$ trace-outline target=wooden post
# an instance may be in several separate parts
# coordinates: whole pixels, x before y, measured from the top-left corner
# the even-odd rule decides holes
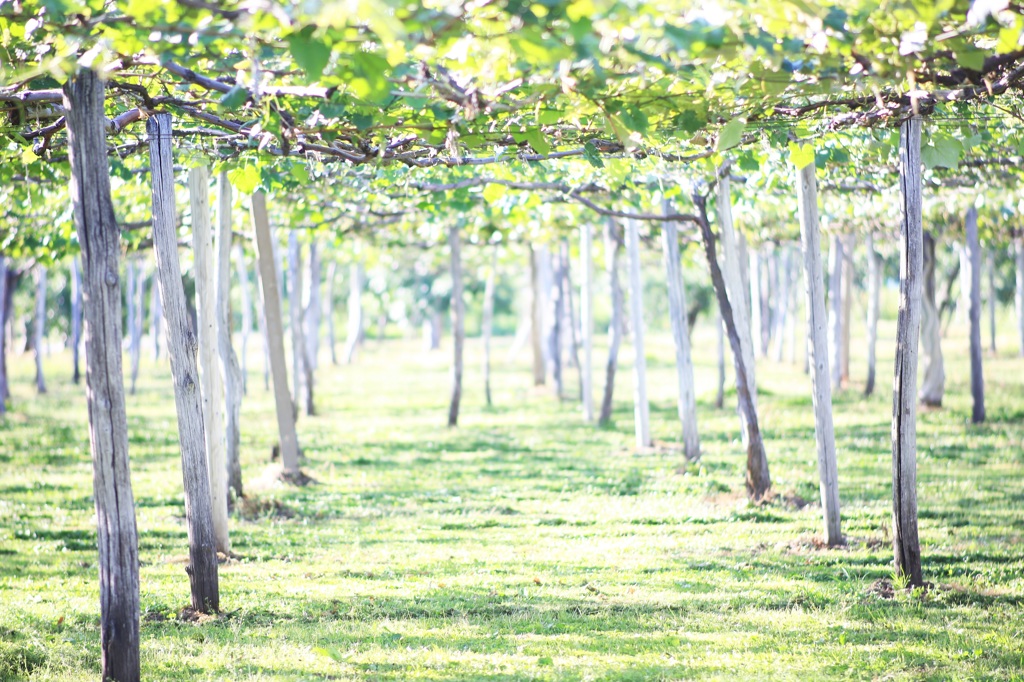
[[[864,392],[865,396],[870,396],[874,390],[876,374],[876,362],[877,328],[879,318],[881,277],[880,259],[874,248],[873,234],[869,233],[867,243],[867,254],[868,270],[867,274],[868,296],[867,325],[867,378]]]
[[[563,265],[557,253],[551,254],[545,249],[543,253],[549,262],[551,273],[549,279],[549,285],[543,289],[548,293],[547,300],[549,308],[547,317],[551,321],[547,328],[547,353],[549,372],[553,381],[554,393],[559,400],[563,399],[564,393],[561,338],[562,334],[562,325],[564,317],[564,301],[560,284],[562,277],[562,269]],[[553,257],[555,264],[550,264]]]
[[[124,300],[125,306],[124,334],[128,341],[128,347],[129,359],[133,355],[134,349],[133,345],[134,341],[131,334],[134,319],[135,301],[133,294],[135,288],[136,274],[136,267],[135,258],[126,256],[125,263]]]
[[[7,301],[8,267],[6,256],[0,253],[0,416],[6,415],[6,404],[8,392],[7,387],[6,346],[6,322],[8,305]]]
[[[532,273],[527,267],[516,301],[517,322],[515,334],[506,356],[509,363],[516,361],[521,351],[532,338]]]
[[[442,320],[440,312],[435,308],[433,303],[430,303],[429,309],[422,322],[422,330],[423,350],[428,352],[440,349],[440,345],[442,333]]]
[[[897,343],[895,357],[892,433],[893,517],[893,541],[896,569],[913,586],[923,585],[918,525],[916,478],[916,454],[917,358],[920,328],[923,256],[921,136],[922,118],[914,116],[901,124],[899,161],[901,205],[900,256],[900,300],[897,325]]]
[[[1024,358],[1024,229],[1019,228],[1013,240],[1015,263],[1015,303],[1017,318],[1019,355]]]
[[[337,366],[338,362],[336,348],[335,321],[334,309],[335,291],[335,285],[337,278],[337,272],[338,264],[336,260],[332,259],[329,263],[326,278],[326,293],[323,302],[323,308],[322,315],[326,318],[328,343],[332,365]]]
[[[269,390],[271,370],[270,347],[270,343],[267,329],[265,312],[263,306],[257,304],[254,297],[254,304],[256,308],[256,317],[258,330],[261,340],[263,364],[263,375],[264,391]],[[254,265],[254,279],[256,283],[256,296],[261,297],[261,288],[260,267],[258,253]],[[278,297],[279,306],[281,301]]]
[[[842,319],[842,284],[844,264],[843,247],[843,238],[839,235],[832,235],[829,256],[829,269],[830,273],[828,294],[829,298],[829,305],[828,346],[830,355],[831,387],[833,391],[839,391],[841,387]]]
[[[618,275],[618,261],[622,246],[622,230],[610,217],[606,222],[604,234],[606,270],[609,276],[609,286],[611,302],[611,318],[609,328],[609,348],[605,374],[605,382],[598,424],[603,426],[610,423],[613,410],[613,399],[618,353],[624,331],[623,316],[623,296]]]
[[[294,409],[297,413],[302,400],[305,372],[304,358],[305,352],[305,344],[302,320],[303,277],[302,248],[298,241],[298,232],[292,228],[288,235],[288,281],[289,317],[292,346],[292,398]]]
[[[298,443],[295,427],[295,416],[289,392],[285,357],[283,324],[276,269],[274,262],[274,252],[266,206],[266,198],[264,192],[258,191],[252,195],[250,209],[255,238],[266,333],[279,433],[281,458],[285,476],[295,476],[299,474]]]
[[[780,303],[784,309],[785,298],[780,295],[781,284],[780,279],[782,275],[780,271],[781,250],[776,244],[768,242],[763,246],[764,254],[765,283],[762,289],[764,357],[767,357],[772,349],[772,343],[780,316],[779,312]]]
[[[199,359],[203,421],[206,425],[205,440],[212,508],[213,533],[217,551],[230,554],[230,542],[228,530],[228,496],[226,442],[223,407],[224,403],[224,387],[222,371],[217,350],[218,338],[213,248],[209,201],[209,174],[205,165],[190,169],[188,181],[192,222],[197,311],[198,315]]]
[[[530,330],[531,338],[533,380],[534,386],[544,385],[546,381],[546,370],[543,346],[543,300],[539,262],[539,256],[537,248],[531,243],[530,248],[531,304],[531,325]]]
[[[481,329],[483,345],[483,367],[485,398],[487,407],[492,407],[491,376],[491,342],[493,322],[493,313],[498,249],[497,245],[492,245],[491,250],[491,261],[486,278],[483,302]]]
[[[749,338],[753,340],[752,311],[750,293],[749,251],[745,233],[730,228],[732,234],[738,261],[737,269],[739,280],[739,289],[743,303],[744,317],[750,328]]]
[[[128,346],[130,373],[130,377],[134,377],[134,369],[137,364],[135,359],[138,353],[136,342],[133,332],[134,327],[136,303],[134,293],[137,279],[142,276],[140,271],[137,275],[136,259],[127,257],[126,268],[126,283],[124,292],[126,307],[125,323],[126,327],[125,331],[128,338]],[[132,379],[129,391],[133,396],[135,392],[135,384]]]
[[[133,317],[130,321],[131,375],[131,394],[135,394],[140,365],[142,334],[144,315],[145,278],[143,261],[139,259],[136,270],[135,291],[129,294],[134,296],[135,300],[133,312]]]
[[[969,284],[970,351],[972,408],[972,423],[979,424],[985,422],[984,384],[982,360],[981,321],[981,250],[978,237],[977,218],[977,210],[972,206],[968,211],[965,218],[966,247],[969,270],[965,279]]]
[[[583,390],[581,366],[578,353],[579,341],[577,337],[577,328],[573,299],[573,289],[571,273],[571,267],[570,248],[568,239],[563,239],[560,244],[561,274],[561,293],[564,303],[564,326],[568,333],[563,335],[567,349],[567,355],[570,365],[576,369],[577,373],[579,395],[582,399]]]
[[[675,222],[665,222],[662,228],[662,243],[669,304],[669,314],[675,350],[678,390],[678,414],[681,425],[685,457],[689,461],[697,461],[700,456],[700,446],[696,414],[695,391],[687,315],[687,306],[685,289],[682,277],[677,226]],[[671,208],[670,202],[664,201],[664,211],[669,214]]]
[[[715,323],[716,329],[717,371],[717,386],[715,404],[716,408],[721,409],[724,407],[724,396],[726,376],[725,348],[724,339],[725,334],[724,325],[720,309],[716,306],[716,312]]]
[[[240,418],[244,381],[232,340],[232,320],[230,299],[233,237],[232,224],[232,189],[225,170],[218,173],[217,184],[218,208],[217,214],[218,222],[215,242],[216,266],[215,270],[217,350],[223,377],[224,397],[226,464],[229,505],[231,492],[237,499],[243,496],[240,456]],[[244,353],[247,334],[246,324],[249,323],[248,282],[244,280],[241,293],[243,336],[242,348]],[[244,264],[239,274],[245,275]]]
[[[840,291],[841,303],[841,329],[839,354],[840,362],[840,385],[845,388],[849,385],[850,377],[851,331],[851,320],[854,283],[854,258],[855,238],[853,234],[846,234],[843,239],[843,260],[842,279]]]
[[[764,357],[766,353],[763,341],[763,325],[762,290],[763,282],[762,275],[762,256],[759,247],[749,249],[749,268],[748,266],[751,307],[751,326],[755,357]]]
[[[580,370],[581,374],[583,419],[587,424],[594,421],[593,388],[593,275],[592,234],[591,225],[587,223],[580,227],[581,237],[581,247],[580,251],[581,267],[581,331],[583,346],[583,362]]]
[[[100,600],[101,678],[125,682],[140,680],[139,633],[139,565],[135,508],[129,472],[128,437],[122,366],[121,301],[119,283],[120,234],[111,199],[105,130],[104,83],[96,73],[84,68],[64,85],[64,107],[66,114],[71,175],[70,189],[76,229],[82,250],[87,398],[90,442],[93,464],[94,499],[98,529]]]
[[[921,320],[921,349],[923,357],[923,376],[918,394],[918,398],[922,404],[933,407],[941,406],[944,394],[945,373],[941,347],[941,326],[936,301],[935,271],[936,267],[935,250],[935,241],[930,232],[924,230],[922,245],[922,287]],[[965,281],[968,273],[964,273]]]
[[[70,269],[71,299],[71,346],[73,365],[73,381],[76,385],[80,383],[80,350],[82,334],[82,290],[81,271],[79,263],[79,256],[75,255],[71,260]],[[0,282],[0,298],[2,298],[2,282]],[[0,271],[0,278],[4,278],[3,273]],[[2,400],[2,390],[0,390],[0,400]]]
[[[157,275],[154,273],[154,280],[151,285],[150,322],[150,330],[154,361],[159,360],[161,347],[160,343],[162,323],[162,301],[160,297],[160,289],[157,282]]]
[[[778,286],[775,295],[775,311],[774,328],[771,349],[771,361],[778,363],[782,362],[784,351],[785,334],[789,317],[789,310],[791,298],[790,292],[791,270],[791,250],[788,245],[780,249],[777,278]]]
[[[747,471],[746,484],[748,496],[755,501],[762,499],[771,487],[771,481],[757,414],[755,395],[755,384],[751,375],[753,366],[752,350],[749,346],[744,350],[744,336],[749,343],[749,324],[740,324],[734,316],[734,307],[730,302],[727,281],[718,262],[714,243],[715,239],[707,219],[706,198],[696,192],[692,197],[700,213],[699,226],[715,292],[733,356],[737,388],[737,397],[743,441],[747,451]],[[727,171],[719,178],[717,190],[717,204],[724,244],[732,234],[732,222],[729,177]],[[728,264],[730,259],[725,256],[726,266],[732,269],[734,289],[737,303],[735,307],[741,317],[745,314],[743,291],[735,259],[732,266]]]
[[[177,231],[172,150],[172,122],[170,114],[157,114],[147,119],[152,185],[153,240],[166,323],[166,343],[172,371],[184,484],[186,518],[189,542],[190,563],[187,569],[191,584],[192,606],[196,611],[207,613],[219,611],[219,593],[215,534],[213,524],[210,481],[206,455],[205,431],[197,364],[197,340],[190,328],[178,256]]]
[[[969,266],[966,249],[966,246],[961,245],[957,247],[960,265],[959,272],[960,286],[956,309],[958,316],[962,322],[968,322],[969,304],[969,284],[966,279],[969,273]]]
[[[789,288],[789,301],[787,305],[786,330],[788,353],[788,362],[795,366],[797,362],[797,349],[798,345],[797,324],[797,320],[800,311],[798,290],[801,279],[801,267],[792,267]]]
[[[644,326],[642,300],[642,284],[640,274],[641,269],[638,230],[636,220],[626,220],[627,248],[629,259],[630,303],[633,345],[635,350],[634,369],[634,410],[636,445],[639,450],[652,446],[649,421],[649,408],[646,385],[646,364],[644,338]]]
[[[821,259],[815,167],[813,162],[797,171],[796,181],[805,279],[805,286],[812,387],[812,402],[815,415],[815,429],[819,476],[819,485],[826,541],[830,547],[842,544],[836,449],[835,445],[825,307],[825,290]]]
[[[320,318],[321,312],[321,276],[322,272],[319,239],[315,237],[311,242],[309,248],[309,283],[302,312],[302,320],[304,328],[303,368],[304,374],[304,402],[306,414],[310,416],[315,414],[314,394],[316,371],[318,367]]]
[[[344,355],[344,364],[352,364],[356,350],[361,341],[363,331],[362,286],[362,275],[361,264],[357,258],[350,265],[348,311],[347,339]]]
[[[242,394],[247,393],[248,381],[247,359],[248,355],[248,345],[252,330],[253,322],[253,310],[249,276],[242,244],[235,244],[232,249],[232,255],[239,284],[241,311],[241,352],[238,356]]]
[[[36,387],[39,394],[47,393],[43,367],[43,346],[45,338],[46,318],[47,270],[44,266],[38,264],[34,267],[35,281],[35,295],[34,318],[32,340],[36,370]],[[128,294],[130,299],[133,292],[129,290]]]
[[[994,356],[997,352],[996,335],[996,308],[997,304],[996,295],[995,261],[993,249],[989,248],[986,251],[986,267],[988,282],[988,298],[987,302],[989,322],[990,341],[989,350]]]
[[[12,268],[9,261],[6,268],[6,278],[4,288],[4,295],[0,317],[0,372],[7,378],[6,351],[13,343],[13,324],[12,320],[14,309],[13,295],[25,271]],[[11,400],[9,380],[5,379],[3,384],[4,392],[0,397],[4,400]]]
[[[740,345],[739,359],[744,365],[744,375],[747,381],[747,389],[756,410],[757,398],[753,343],[746,299],[748,287],[744,286],[742,267],[744,260],[741,253],[740,242],[733,225],[730,198],[730,182],[727,174],[719,180],[717,190],[722,249],[723,253],[721,270],[723,271],[725,285],[734,318]],[[727,316],[723,309],[722,313],[723,321]]]
[[[451,297],[451,314],[453,345],[453,357],[450,406],[448,417],[448,427],[457,427],[461,397],[463,370],[463,355],[465,332],[461,252],[461,241],[458,223],[453,223],[449,228],[450,265],[452,282]]]

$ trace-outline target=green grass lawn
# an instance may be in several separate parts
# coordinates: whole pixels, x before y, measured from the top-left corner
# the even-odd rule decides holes
[[[222,615],[203,623],[183,622],[176,614],[189,602],[179,453],[168,366],[144,359],[139,394],[129,398],[130,453],[140,535],[143,677],[152,680],[362,679],[367,680],[949,679],[1022,679],[1024,663],[1024,361],[1013,356],[1008,319],[1000,356],[985,358],[989,423],[971,427],[965,331],[955,322],[944,344],[947,360],[947,407],[919,414],[919,506],[926,580],[935,585],[927,593],[879,595],[879,583],[892,577],[889,427],[894,321],[881,327],[878,392],[863,399],[864,357],[854,360],[855,385],[835,398],[843,524],[848,547],[823,550],[809,381],[799,366],[759,364],[761,418],[777,499],[761,507],[748,505],[733,390],[723,411],[714,409],[714,337],[706,321],[694,333],[703,464],[685,469],[680,452],[670,338],[653,333],[648,356],[656,453],[633,453],[631,348],[624,347],[613,429],[582,425],[577,404],[531,388],[527,354],[509,364],[506,338],[495,351],[495,407],[484,408],[477,339],[470,340],[460,429],[445,429],[449,349],[426,355],[415,341],[370,342],[353,367],[321,366],[318,414],[298,422],[306,469],[319,484],[301,489],[262,484],[276,425],[254,351],[242,427],[244,471],[256,503],[249,518],[231,518],[235,558],[220,569]],[[49,395],[34,396],[30,356],[12,356],[14,409],[0,424],[0,679],[95,680],[99,674],[97,557],[84,388],[71,385],[68,354],[47,359]],[[595,355],[595,377],[603,376],[604,346]],[[856,330],[855,351],[863,354],[862,330]]]

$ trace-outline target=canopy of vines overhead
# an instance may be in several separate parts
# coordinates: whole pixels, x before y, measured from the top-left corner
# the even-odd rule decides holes
[[[847,204],[891,189],[896,181],[897,125],[914,113],[925,117],[924,163],[929,191],[990,193],[992,209],[1016,215],[1016,208],[1000,188],[1016,186],[1024,150],[1021,88],[1024,81],[1024,7],[998,0],[790,2],[775,0],[670,1],[522,0],[406,3],[394,0],[206,2],[202,0],[14,0],[0,6],[0,108],[3,136],[0,189],[6,210],[0,229],[4,249],[60,253],[71,244],[70,211],[65,196],[68,170],[61,84],[81,65],[106,74],[109,155],[120,219],[126,224],[148,220],[146,137],[142,120],[159,111],[174,115],[177,164],[223,167],[240,193],[263,189],[285,198],[276,209],[294,227],[387,230],[398,238],[457,217],[506,230],[552,227],[583,210],[659,212],[651,193],[685,204],[691,187],[710,180],[729,161],[741,202],[753,206],[751,223],[768,233],[792,231],[792,168],[816,160],[826,188]]]

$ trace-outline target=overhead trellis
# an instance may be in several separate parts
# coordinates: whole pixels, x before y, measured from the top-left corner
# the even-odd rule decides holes
[[[689,8],[672,2],[462,3],[440,6],[374,2],[319,2],[285,6],[238,3],[49,0],[11,3],[0,14],[4,53],[0,101],[5,113],[6,161],[55,163],[65,159],[60,84],[77,63],[101,68],[107,75],[112,153],[122,158],[144,152],[146,143],[134,122],[163,110],[177,116],[179,144],[214,161],[244,167],[267,155],[297,157],[309,163],[413,167],[452,167],[579,158],[599,168],[606,157],[651,158],[677,163],[714,162],[729,151],[749,166],[769,161],[763,147],[786,148],[792,139],[811,140],[846,127],[890,127],[913,113],[969,117],[969,102],[999,100],[1014,111],[1024,73],[1020,7],[983,15],[968,3],[842,3],[808,6],[801,2],[733,1],[713,9]],[[236,174],[237,185],[246,190],[256,176]],[[938,152],[948,159],[954,144],[943,142]],[[949,134],[961,143],[971,135]]]

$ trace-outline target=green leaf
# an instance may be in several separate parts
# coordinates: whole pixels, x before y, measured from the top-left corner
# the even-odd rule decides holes
[[[730,121],[721,128],[719,135],[716,150],[721,152],[732,148],[736,146],[742,141],[742,137],[746,127],[746,121],[741,118],[737,118]]]
[[[616,137],[623,146],[629,149],[633,146],[630,137],[630,132],[624,124],[620,116],[606,111],[605,118],[609,131]]]
[[[253,165],[246,164],[228,172],[228,179],[237,190],[244,194],[250,194],[256,189],[260,182],[260,173],[258,168]]]
[[[959,50],[955,53],[955,57],[958,64],[964,68],[975,71],[983,71],[986,54],[985,51],[970,48]]]
[[[745,151],[739,155],[738,164],[741,171],[748,172],[757,172],[760,168],[760,162],[752,152],[748,151]]]
[[[130,16],[142,20],[157,14],[162,4],[162,0],[129,0],[125,8],[125,12]]]
[[[296,180],[300,185],[304,186],[308,184],[310,179],[307,168],[302,164],[294,164],[290,171],[292,178]]]
[[[374,120],[373,116],[370,114],[357,113],[352,115],[352,123],[356,126],[357,130],[362,131],[366,130],[373,126]]]
[[[645,113],[638,107],[634,105],[630,105],[620,110],[619,115],[624,125],[630,130],[643,134],[647,132],[648,126],[648,119]]]
[[[815,150],[812,144],[799,144],[795,142],[790,142],[788,146],[790,154],[789,156],[790,160],[797,169],[802,169],[815,162]]]
[[[561,123],[565,115],[562,111],[555,109],[542,109],[537,110],[537,121],[538,125],[555,125]]]
[[[487,204],[493,204],[503,197],[506,193],[507,189],[505,186],[496,184],[488,184],[481,193]]]
[[[605,164],[603,159],[595,144],[591,140],[584,144],[584,157],[590,165],[596,168],[603,168]]]
[[[921,157],[926,169],[930,169],[938,167],[954,169],[958,166],[963,150],[963,146],[959,140],[945,135],[937,135],[929,140],[928,144],[922,146]]]
[[[998,37],[997,52],[1003,54],[1011,52],[1017,49],[1020,43],[1021,33],[1020,17],[1015,17],[1012,23],[999,31]]]
[[[311,81],[319,79],[328,63],[331,53],[331,48],[322,40],[312,36],[314,27],[310,26],[295,34],[291,35],[287,39],[291,53],[297,64],[304,70]]]
[[[538,128],[534,128],[527,131],[525,135],[526,140],[537,153],[542,155],[550,153],[551,149],[551,144],[546,140],[542,131]]]
[[[677,118],[676,123],[682,130],[688,133],[694,133],[701,129],[706,125],[707,121],[705,114],[696,110],[686,109]]]
[[[354,68],[361,77],[353,78],[350,85],[355,94],[362,99],[379,103],[383,103],[390,95],[391,86],[387,78],[390,71],[390,65],[385,59],[378,55],[367,52],[357,52],[350,57]]]
[[[226,111],[235,111],[247,101],[249,94],[245,88],[237,84],[228,92],[223,95],[219,101],[219,106]]]

